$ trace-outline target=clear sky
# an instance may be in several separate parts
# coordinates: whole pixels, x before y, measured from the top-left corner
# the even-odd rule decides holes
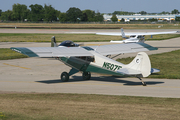
[[[165,11],[166,12],[170,12],[175,9],[179,10],[180,12],[180,0],[0,0],[0,8],[2,11],[11,10],[12,10],[12,5],[15,4],[19,3],[20,4],[24,4],[29,7],[32,4],[39,4],[43,6],[45,5],[43,4],[51,5],[57,10],[61,11],[62,12],[66,12],[70,7],[74,7],[78,8],[82,10],[88,9],[93,10],[96,12],[98,11],[101,13],[112,13],[115,11],[121,11],[136,12],[145,11],[149,13],[153,13],[154,12],[156,13]]]

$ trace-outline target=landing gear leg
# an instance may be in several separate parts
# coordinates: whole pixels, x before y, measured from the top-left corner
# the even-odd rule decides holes
[[[146,86],[146,84],[140,77],[136,77],[140,80],[141,80],[143,86]]]
[[[83,80],[89,80],[91,77],[91,73],[89,72],[83,72],[82,76],[83,78]]]

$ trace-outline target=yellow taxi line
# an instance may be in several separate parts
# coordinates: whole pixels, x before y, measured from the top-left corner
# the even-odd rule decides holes
[[[30,69],[32,68],[28,68],[15,65],[7,64],[8,63],[3,63],[4,65],[13,66],[11,67],[16,67],[24,69]]]

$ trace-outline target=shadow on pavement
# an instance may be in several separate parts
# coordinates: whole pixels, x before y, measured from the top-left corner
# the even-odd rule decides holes
[[[139,79],[135,78],[133,79],[137,79],[137,82],[130,81],[126,80],[122,80],[124,79],[122,78],[111,76],[102,76],[98,77],[91,77],[91,79],[89,80],[94,81],[98,81],[107,82],[116,83],[120,83],[122,84],[123,82],[123,85],[131,86],[142,85],[141,81]],[[68,82],[63,82],[59,79],[53,80],[36,81],[36,82],[48,84],[64,83],[79,82],[87,81],[88,80],[83,80],[81,76],[70,76],[73,78],[70,78]],[[147,85],[152,85],[161,84],[165,82],[155,81],[143,81],[146,82]]]

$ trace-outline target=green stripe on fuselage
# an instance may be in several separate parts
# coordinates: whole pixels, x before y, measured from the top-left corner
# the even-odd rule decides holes
[[[108,70],[100,67],[95,66],[90,64],[87,68],[86,71],[89,72],[99,73],[104,74],[115,75],[119,76],[123,76],[123,74],[118,73],[115,71]]]
[[[123,76],[124,75],[116,72],[117,71],[112,71],[105,68],[103,68],[90,64],[91,63],[86,61],[73,57],[68,58],[66,57],[60,57],[61,61],[65,63],[65,64],[69,66],[77,69],[77,70],[85,72],[85,71],[87,72],[91,72],[103,74],[115,75],[119,76]]]

